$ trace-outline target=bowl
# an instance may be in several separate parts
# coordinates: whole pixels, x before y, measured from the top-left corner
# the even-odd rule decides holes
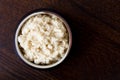
[[[65,19],[58,14],[54,12],[48,11],[41,11],[37,12],[34,12],[29,15],[22,20],[18,26],[18,27],[15,34],[15,45],[17,53],[22,60],[27,64],[33,67],[43,69],[51,68],[56,66],[62,62],[64,61],[64,60],[67,56],[68,55],[71,48],[72,42],[72,34],[69,26]],[[68,39],[69,43],[68,41],[68,47],[65,53],[64,52],[64,56],[59,60],[58,61],[51,64],[44,65],[42,64],[36,64],[30,61],[24,57],[23,53],[24,53],[20,46],[18,41],[18,37],[21,32],[21,29],[23,25],[24,25],[27,20],[34,16],[39,15],[42,14],[56,16],[62,21],[65,26],[66,29],[68,33]]]

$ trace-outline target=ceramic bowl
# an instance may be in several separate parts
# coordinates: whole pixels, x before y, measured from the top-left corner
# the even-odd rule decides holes
[[[72,34],[69,26],[65,19],[58,14],[54,12],[48,11],[38,11],[40,12],[35,12],[29,15],[22,20],[18,26],[18,27],[15,34],[15,44],[16,50],[19,56],[24,62],[33,67],[43,69],[51,68],[56,66],[62,62],[64,61],[64,60],[67,56],[71,48],[72,42]],[[64,24],[68,32],[69,36],[69,46],[65,54],[61,59],[56,62],[52,64],[44,65],[40,64],[38,65],[27,60],[23,55],[22,49],[20,47],[18,41],[18,37],[20,33],[21,29],[23,25],[27,20],[33,16],[38,15],[40,14],[43,14],[54,15],[60,18]]]

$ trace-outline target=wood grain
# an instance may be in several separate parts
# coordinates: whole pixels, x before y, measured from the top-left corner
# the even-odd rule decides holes
[[[0,80],[54,80],[106,80],[120,80],[120,1],[118,0],[64,0],[13,0],[0,0]],[[73,44],[70,52],[68,57],[66,58],[64,62],[57,66],[53,68],[44,70],[34,68],[29,66],[22,61],[17,54],[15,49],[14,42],[14,38],[15,32],[20,21],[26,14],[35,10],[40,10],[42,9],[46,9],[53,10],[57,12],[63,16],[68,22],[70,26],[72,32],[73,38]]]

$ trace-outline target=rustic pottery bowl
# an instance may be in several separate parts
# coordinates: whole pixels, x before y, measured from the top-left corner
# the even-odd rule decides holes
[[[67,56],[70,50],[72,43],[72,36],[70,28],[68,24],[64,19],[65,18],[63,18],[59,15],[56,13],[49,11],[38,11],[40,12],[35,12],[29,15],[22,20],[18,26],[18,27],[15,34],[15,44],[16,50],[19,56],[24,62],[33,67],[38,68],[44,69],[51,68],[59,64],[63,61],[64,61],[64,60]],[[54,63],[53,64],[43,65],[40,64],[38,65],[27,60],[23,55],[22,49],[20,47],[18,41],[18,37],[20,33],[21,29],[23,25],[27,20],[33,16],[38,15],[40,14],[43,14],[54,15],[58,17],[60,19],[61,19],[65,26],[68,32],[69,38],[69,46],[65,54],[61,59]]]

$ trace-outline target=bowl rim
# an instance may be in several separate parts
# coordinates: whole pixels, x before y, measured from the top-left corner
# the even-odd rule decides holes
[[[39,12],[34,12],[28,15],[24,18],[22,20],[18,25],[15,35],[15,46],[17,53],[22,60],[27,64],[31,66],[36,68],[45,69],[54,67],[63,62],[69,53],[72,45],[72,33],[70,29],[70,27],[64,18],[62,17],[58,14],[54,12],[50,11],[37,11]],[[18,44],[19,44],[18,41],[18,36],[23,24],[31,17],[39,14],[43,14],[54,15],[58,17],[60,20],[61,18],[61,20],[64,24],[68,32],[69,38],[69,46],[65,54],[61,59],[54,63],[53,64],[43,65],[38,64],[38,65],[31,62],[24,58],[26,57],[23,56]]]

